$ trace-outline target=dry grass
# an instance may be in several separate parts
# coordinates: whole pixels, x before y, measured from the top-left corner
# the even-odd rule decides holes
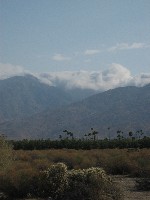
[[[25,151],[23,150],[13,151],[14,161],[11,166],[7,171],[0,172],[0,181],[2,184],[0,190],[8,192],[12,196],[17,197],[26,197],[31,189],[33,196],[34,190],[37,198],[37,189],[41,182],[41,178],[38,187],[36,185],[39,179],[39,173],[43,173],[54,164],[58,163],[62,163],[67,164],[68,172],[74,170],[77,172],[94,167],[98,169],[104,169],[107,174],[128,174],[132,176],[136,176],[141,177],[150,176],[150,149],[143,149],[139,151],[134,151],[130,152],[126,149],[119,149],[87,150],[73,150],[64,149],[60,150],[41,150]],[[110,191],[110,187],[107,187],[110,193],[115,194],[116,199],[121,198],[116,195],[120,194],[116,187]],[[80,183],[73,185],[73,189],[66,193],[71,195],[73,190],[80,189],[75,187]],[[42,186],[46,183],[44,189],[45,189],[47,185],[51,183],[48,179],[48,184],[44,181],[46,180],[44,177]],[[80,184],[83,185],[83,193],[87,193],[87,190],[84,191],[85,185],[81,182]],[[89,194],[92,194],[91,186],[89,186]],[[84,196],[82,193],[81,195],[84,200]],[[95,183],[99,185],[99,182]],[[94,174],[93,178],[96,176]],[[43,196],[39,193],[41,197]],[[35,186],[33,189],[33,185]],[[47,191],[49,191],[49,187]],[[55,175],[54,178],[55,181]],[[69,184],[72,185],[72,183]]]
[[[15,158],[14,167],[21,168],[21,163],[23,168],[26,164],[27,165],[34,169],[42,170],[47,169],[47,167],[54,163],[62,162],[66,164],[69,169],[85,169],[91,167],[101,167],[105,169],[107,173],[112,174],[129,174],[135,176],[144,176],[150,174],[150,149],[142,149],[139,151],[128,152],[127,149],[116,149],[110,150],[112,149],[96,150],[73,150],[63,149],[61,150],[39,150],[27,151],[21,150],[15,151]]]

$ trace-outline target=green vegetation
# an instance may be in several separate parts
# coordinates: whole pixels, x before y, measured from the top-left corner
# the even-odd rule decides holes
[[[137,148],[135,149],[142,148],[150,148],[150,137],[143,136],[145,137],[141,138],[135,138],[134,136],[127,138],[122,137],[119,132],[116,139],[111,139],[106,138],[102,140],[100,140],[96,139],[97,132],[95,131],[86,135],[86,138],[78,139],[74,138],[73,132],[69,132],[65,131],[67,137],[63,138],[61,137],[63,136],[59,136],[60,140],[52,140],[48,139],[44,140],[45,139],[33,140],[29,140],[25,139],[21,141],[11,141],[13,145],[15,150],[23,149],[24,150],[33,150],[38,149],[36,150],[53,149],[64,149],[62,148],[71,149],[82,149],[86,150],[95,149],[107,149],[122,148],[120,149],[127,148]]]

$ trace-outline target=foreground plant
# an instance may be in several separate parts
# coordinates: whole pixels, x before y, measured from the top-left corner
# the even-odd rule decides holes
[[[74,200],[78,199],[83,200],[121,200],[122,196],[120,190],[114,184],[111,179],[105,172],[102,168],[92,168],[80,170],[67,170],[67,166],[62,163],[57,163],[59,164],[51,165],[47,170],[35,172],[30,169],[19,170],[16,172],[12,171],[4,177],[0,175],[0,180],[2,184],[0,186],[0,190],[13,199],[31,197],[37,198],[38,197],[45,198],[49,198],[53,200]]]
[[[6,171],[11,165],[13,159],[12,154],[12,147],[6,140],[4,135],[0,135],[0,171]]]
[[[121,192],[119,188],[115,185],[114,184],[111,179],[105,172],[102,168],[96,168],[92,167],[92,168],[80,170],[72,170],[69,172],[68,173],[68,180],[69,186],[67,189],[66,194],[64,198],[66,200],[74,200],[78,199],[83,200],[109,200],[107,199],[121,200],[122,198]]]
[[[150,191],[150,178],[142,178],[138,180],[136,180],[136,186],[138,190],[146,191]]]

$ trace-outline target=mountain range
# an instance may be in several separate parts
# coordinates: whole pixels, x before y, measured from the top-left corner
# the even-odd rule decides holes
[[[57,139],[60,134],[64,135],[63,130],[68,130],[74,133],[75,137],[82,137],[84,134],[89,132],[92,127],[99,132],[98,137],[101,138],[109,136],[113,138],[116,134],[117,130],[122,130],[126,134],[130,131],[142,130],[146,135],[150,135],[150,84],[143,87],[137,87],[131,86],[118,88],[95,94],[97,92],[90,90],[65,90],[44,84],[34,77],[30,76],[23,77],[15,77],[0,81],[0,131],[12,139],[34,138],[48,138]]]
[[[36,77],[29,75],[25,75],[27,76],[17,76],[2,80],[0,80],[0,122],[7,121],[5,120],[19,119],[25,117],[30,116],[34,114],[39,113],[48,108],[52,108],[53,109],[60,106],[69,104],[76,101],[91,95],[95,93],[95,91],[93,90],[87,90],[75,89],[66,91],[65,89],[52,86],[50,86],[41,82]]]

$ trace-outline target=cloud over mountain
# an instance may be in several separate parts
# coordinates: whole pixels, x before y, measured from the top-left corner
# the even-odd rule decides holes
[[[40,81],[52,86],[63,87],[61,88],[72,89],[76,88],[85,89],[90,89],[102,91],[122,86],[143,86],[149,83],[150,83],[150,73],[144,73],[134,76],[132,76],[130,71],[125,67],[119,64],[113,63],[109,68],[102,71],[83,71],[85,70],[77,71],[70,71],[54,72],[35,74],[29,72],[23,69],[24,68],[20,66],[16,66],[9,64],[2,64],[1,62],[0,67],[0,79],[4,79],[12,76],[30,74],[40,79]]]
[[[0,63],[0,79],[6,79],[6,78],[18,75],[25,75],[23,74],[28,73],[23,67],[18,65],[6,64]]]
[[[107,69],[103,71],[73,71],[75,72],[70,71],[56,72],[46,73],[42,73],[38,76],[42,81],[48,84],[61,87],[64,87],[68,89],[77,88],[87,89],[91,89],[103,91],[110,89],[111,89],[122,86],[130,86],[128,85],[137,86],[143,86],[146,84],[150,83],[150,74],[140,74],[134,77],[133,77],[128,69],[123,66],[119,64],[114,63]]]

